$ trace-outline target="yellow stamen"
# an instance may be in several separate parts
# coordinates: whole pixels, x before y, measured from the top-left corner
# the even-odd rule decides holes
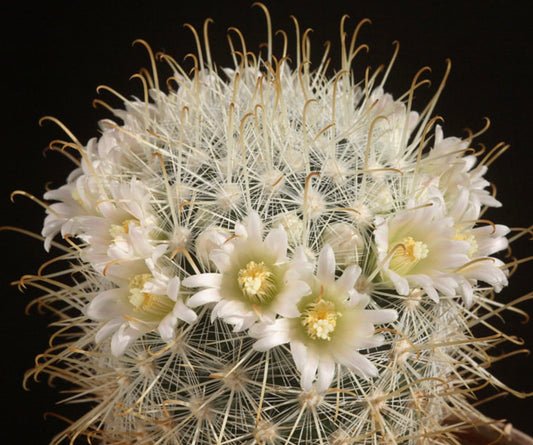
[[[167,295],[157,295],[143,291],[145,284],[154,277],[148,273],[147,273],[134,276],[129,283],[130,294],[128,298],[129,302],[133,305],[136,312],[143,312],[147,315],[154,316],[161,318],[170,312],[173,306],[173,302]]]
[[[306,328],[307,334],[314,340],[318,339],[331,341],[331,335],[334,331],[336,326],[337,318],[343,315],[339,312],[335,312],[335,306],[332,302],[319,298],[318,301],[309,305],[307,310],[302,314],[301,321],[302,325]]]
[[[256,263],[255,261],[251,261],[246,264],[246,267],[239,270],[237,280],[240,287],[244,295],[254,304],[263,304],[268,302],[272,299],[275,289],[275,284],[273,280],[273,274],[267,266],[265,266],[264,262]]]
[[[473,256],[477,251],[479,247],[477,241],[475,237],[472,233],[471,231],[461,232],[457,231],[453,239],[456,240],[469,242],[470,246],[470,248],[468,252],[467,253],[469,257],[470,258],[474,257]]]
[[[138,225],[140,223],[135,219],[127,219],[122,222],[122,224],[112,224],[110,227],[109,232],[111,236],[115,239],[118,237],[122,236],[129,233],[129,226],[130,222],[132,222]]]
[[[416,241],[410,236],[403,239],[398,247],[395,251],[389,263],[389,268],[393,271],[401,275],[406,275],[417,265],[419,261],[427,257],[429,250],[426,244],[421,241]]]

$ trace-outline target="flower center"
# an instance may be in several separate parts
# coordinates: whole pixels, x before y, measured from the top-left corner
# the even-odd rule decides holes
[[[246,267],[239,270],[237,280],[240,287],[243,293],[252,303],[259,304],[263,304],[269,302],[273,297],[275,289],[275,284],[273,278],[273,274],[269,268],[263,262],[257,263],[255,261],[251,261],[246,264]]]
[[[301,315],[301,323],[306,329],[307,334],[314,340],[318,339],[331,341],[331,335],[335,330],[337,319],[343,314],[335,311],[335,305],[330,301],[319,299],[320,300],[307,306],[307,310]]]
[[[130,294],[128,298],[129,302],[134,306],[134,310],[150,316],[155,316],[158,318],[162,318],[172,310],[173,304],[172,300],[167,295],[157,295],[142,291],[146,283],[154,277],[151,274],[148,273],[136,275],[130,280],[129,285]]]
[[[411,237],[406,237],[401,242],[396,249],[389,263],[389,268],[401,275],[407,275],[419,261],[427,257],[429,250],[426,244],[421,241],[416,241]]]
[[[457,231],[455,237],[454,235],[454,240],[465,241],[469,242],[470,246],[470,248],[467,253],[470,258],[474,257],[473,256],[477,251],[479,247],[477,241],[475,237],[472,233],[471,231],[461,232]]]
[[[130,222],[132,222],[136,224],[140,224],[139,223],[136,219],[127,219],[122,222],[122,224],[112,224],[109,229],[109,232],[113,239],[115,239],[129,233],[129,226]]]

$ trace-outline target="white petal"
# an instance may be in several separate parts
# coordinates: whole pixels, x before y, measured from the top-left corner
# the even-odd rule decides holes
[[[222,274],[216,273],[204,273],[190,276],[182,280],[183,286],[192,288],[197,287],[207,287],[216,288],[220,287],[222,279]]]
[[[468,282],[469,281],[465,279],[460,283],[461,295],[462,293],[464,303],[467,308],[471,308],[473,301],[473,290],[472,285]]]
[[[231,262],[229,253],[229,246],[234,246],[234,243],[228,243],[224,245],[225,249],[224,250],[220,249],[215,249],[211,252],[209,256],[210,260],[214,263],[217,269],[221,272],[227,271],[231,266]]]
[[[307,361],[308,353],[308,349],[302,342],[295,340],[290,342],[291,355],[292,354],[295,364],[298,369],[302,369]]]
[[[398,316],[396,310],[390,309],[384,309],[380,310],[364,310],[364,320],[374,324],[378,324],[392,322],[396,320]]]
[[[333,281],[335,274],[335,258],[333,250],[327,243],[320,253],[318,261],[317,274],[317,278],[321,281],[325,282],[329,281]]]
[[[327,390],[334,378],[336,366],[334,361],[329,357],[325,358],[321,357],[320,362],[318,367],[317,390],[320,392]]]
[[[341,356],[335,358],[341,363],[353,371],[357,373],[366,378],[378,375],[378,371],[374,364],[372,364],[369,360],[359,353],[355,351],[351,351],[348,353],[346,353]]]
[[[170,299],[174,301],[177,301],[178,294],[180,289],[180,280],[177,276],[169,280],[169,282],[167,286],[167,294]]]
[[[124,322],[124,320],[121,316],[108,321],[98,331],[95,336],[95,342],[100,343],[115,332]]]
[[[246,320],[245,318],[241,317],[229,317],[224,320],[228,323],[233,326],[233,332],[241,332],[241,331],[246,329],[245,322],[249,322],[248,325],[254,322],[252,321]],[[213,316],[212,318],[211,316],[212,320],[213,322]]]
[[[311,293],[311,289],[308,284],[303,281],[296,280],[289,283],[271,304],[270,308],[276,313],[288,318],[295,318],[301,315],[297,307],[297,303],[301,300],[302,297]]]
[[[238,221],[235,225],[234,232],[238,237],[246,239],[248,236],[248,232],[246,226],[239,222]]]
[[[124,354],[124,353],[133,342],[143,334],[143,333],[128,326],[128,324],[124,323],[113,336],[111,342],[111,351],[114,356],[118,357]]]
[[[187,306],[194,308],[208,303],[217,302],[221,300],[221,296],[218,289],[208,288],[197,293],[193,295],[189,298],[187,302]]]
[[[287,248],[287,235],[284,229],[274,229],[267,235],[264,241],[265,248],[270,252],[274,254],[276,258],[276,262],[281,262],[286,260]]]
[[[394,272],[388,269],[387,273],[394,285],[398,294],[404,296],[409,294],[410,287],[408,282],[405,278]]]
[[[230,318],[242,318],[250,316],[253,311],[249,305],[243,302],[238,300],[227,299],[223,299],[212,309],[212,318],[220,318],[225,319]]]
[[[190,324],[194,323],[197,319],[197,315],[195,311],[188,307],[180,297],[176,302],[172,311],[173,315],[186,322]]]
[[[85,312],[88,317],[94,320],[108,320],[128,313],[130,308],[121,298],[127,296],[128,292],[126,289],[120,288],[114,288],[101,293],[92,301],[89,304],[86,308]]]
[[[313,350],[308,350],[307,359],[303,366],[299,369],[301,373],[301,386],[305,391],[309,391],[312,389],[312,385],[315,378],[317,369],[319,364],[319,359],[317,354]]]
[[[493,258],[487,258],[487,261],[481,261],[466,267],[463,273],[467,277],[482,281],[491,285],[494,287],[496,292],[499,292],[502,288],[508,284],[507,278],[505,274],[499,266],[503,266],[504,263],[497,259]]]
[[[262,239],[262,226],[261,221],[259,215],[255,212],[251,212],[248,216],[248,221],[246,229],[248,238],[252,240],[261,241]]]
[[[174,338],[175,334],[175,329],[177,325],[177,317],[172,313],[167,314],[159,324],[157,329],[162,339],[168,342]]]
[[[353,265],[348,267],[347,267],[341,276],[336,282],[336,284],[340,289],[346,293],[353,288],[360,274],[361,270],[360,266]]]
[[[150,259],[153,263],[154,264],[156,264],[159,258],[164,255],[168,248],[168,243],[161,243],[153,249],[152,256]]]
[[[253,348],[258,351],[264,352],[276,346],[289,342],[289,334],[288,330],[279,329],[275,329],[276,321],[273,325],[267,326],[261,323],[257,323],[251,327],[248,332],[251,337],[258,338],[258,340],[254,343]],[[273,326],[272,330],[269,326]]]

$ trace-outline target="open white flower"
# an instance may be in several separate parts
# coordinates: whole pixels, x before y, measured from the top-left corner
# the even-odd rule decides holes
[[[254,348],[260,351],[265,351],[282,344],[289,343],[296,366],[301,374],[301,386],[306,391],[310,391],[316,378],[315,388],[320,392],[325,391],[332,382],[338,363],[365,378],[378,375],[377,367],[356,350],[377,347],[383,343],[383,336],[374,334],[374,324],[393,322],[397,317],[396,311],[390,309],[380,310],[365,310],[370,300],[367,295],[359,293],[353,288],[361,272],[359,267],[354,265],[347,267],[341,277],[335,280],[335,256],[331,247],[327,244],[322,250],[319,256],[316,276],[309,277],[312,292],[301,299],[298,303],[298,315],[294,317],[280,318],[271,324],[259,323],[253,326],[249,332],[252,337],[257,338]]]
[[[111,350],[114,356],[121,356],[135,340],[150,331],[157,330],[164,341],[171,341],[174,337],[176,327],[179,319],[192,324],[197,318],[196,313],[185,304],[184,299],[180,292],[180,281],[178,277],[168,275],[156,265],[167,247],[163,245],[153,250],[153,256],[145,260],[144,270],[133,271],[129,269],[130,278],[118,287],[106,290],[99,294],[86,308],[86,315],[96,321],[101,321],[105,322],[96,333],[95,340],[98,344],[112,335],[111,344]]]
[[[469,261],[468,252],[470,246],[468,242],[456,238],[456,232],[453,219],[443,215],[442,207],[435,202],[421,207],[405,210],[387,218],[377,217],[374,234],[378,257],[378,267],[382,267],[381,275],[385,280],[389,278],[399,295],[408,295],[411,287],[421,287],[433,301],[439,302],[439,292],[445,295],[454,296],[461,280],[454,272]]]
[[[220,249],[214,249],[209,257],[220,273],[204,273],[191,276],[183,279],[183,285],[189,287],[201,287],[206,288],[194,294],[188,301],[188,306],[195,307],[210,303],[216,303],[212,310],[212,319],[219,318],[233,325],[236,332],[246,329],[259,320],[273,322],[277,314],[284,316],[295,316],[299,313],[296,304],[300,298],[310,292],[309,286],[298,277],[308,268],[307,262],[295,260],[291,261],[287,258],[287,234],[282,228],[272,229],[263,241],[261,222],[257,213],[253,212],[248,217],[248,225],[236,224],[234,237],[227,240]]]

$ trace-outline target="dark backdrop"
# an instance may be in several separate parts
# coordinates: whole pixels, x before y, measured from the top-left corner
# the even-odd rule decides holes
[[[203,0],[156,2],[44,2],[30,6],[28,2],[0,7],[2,67],[0,162],[2,168],[0,202],[2,211],[0,225],[15,225],[39,232],[44,214],[38,206],[22,198],[11,204],[8,196],[12,190],[23,189],[40,197],[48,180],[56,187],[63,182],[72,165],[56,152],[43,157],[42,150],[52,138],[62,137],[61,131],[49,123],[40,129],[36,121],[43,115],[53,115],[66,123],[84,143],[97,133],[97,119],[109,116],[104,110],[91,108],[97,85],[105,83],[128,95],[140,93],[138,81],[128,79],[130,75],[150,63],[142,47],[130,47],[135,38],[144,38],[157,51],[166,51],[180,61],[187,52],[194,51],[192,35],[181,26],[186,21],[199,28],[208,15],[216,21],[211,27],[212,47],[219,65],[230,64],[225,35],[228,26],[236,26],[243,30],[252,51],[266,38],[264,20],[259,7],[251,10],[249,1],[221,1],[211,4]],[[490,147],[504,139],[513,147],[491,167],[488,178],[496,183],[504,208],[490,214],[493,219],[513,227],[531,225],[531,95],[529,66],[531,39],[529,15],[520,2],[496,1],[316,1],[266,1],[273,17],[273,29],[284,28],[292,35],[291,13],[297,16],[302,27],[313,27],[312,41],[317,55],[324,40],[331,40],[335,49],[339,40],[338,24],[343,12],[351,16],[350,26],[366,16],[374,23],[362,30],[361,41],[370,44],[371,54],[361,56],[359,66],[386,64],[392,52],[392,41],[400,40],[400,54],[388,83],[388,90],[398,95],[407,89],[415,72],[426,64],[433,68],[432,78],[437,82],[443,73],[446,58],[452,59],[452,73],[436,112],[445,117],[445,134],[462,135],[465,127],[480,129],[484,115],[491,118],[492,127],[479,139]],[[51,319],[36,314],[24,315],[24,307],[36,294],[30,291],[21,294],[7,284],[23,274],[34,272],[45,256],[39,242],[14,233],[2,232],[0,236],[4,266],[1,270],[1,362],[0,421],[0,444],[46,444],[60,426],[58,420],[43,421],[43,413],[52,410],[58,397],[44,382],[31,384],[31,392],[24,392],[21,381],[24,371],[32,366],[34,356],[45,349],[50,332],[45,326]],[[485,411],[496,418],[507,418],[524,431],[533,434],[531,419],[533,402],[509,396],[486,406]],[[533,361],[528,356],[513,357],[496,368],[497,375],[517,390],[533,391]],[[532,266],[526,264],[513,278],[513,285],[500,296],[507,301],[531,289]],[[507,331],[524,338],[533,346],[532,324],[522,326],[520,318],[511,316],[506,324]],[[531,242],[524,242],[517,254],[524,257],[531,250]],[[533,313],[533,304],[527,302],[522,307]]]

